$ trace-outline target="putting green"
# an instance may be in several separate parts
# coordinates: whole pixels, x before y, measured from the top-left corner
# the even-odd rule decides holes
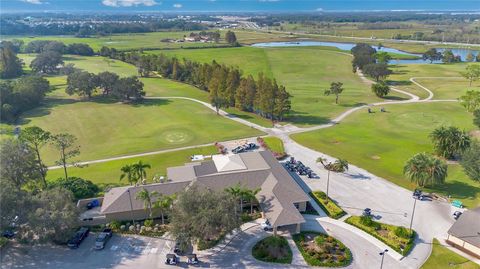
[[[433,152],[433,146],[428,136],[436,127],[453,125],[466,130],[473,130],[472,117],[459,103],[436,103],[408,104],[386,106],[387,113],[379,112],[379,108],[374,108],[375,113],[368,114],[365,109],[355,112],[339,124],[333,127],[316,131],[292,135],[293,139],[303,145],[338,158],[343,158],[356,165],[365,169],[374,174],[389,180],[398,185],[412,189],[416,187],[402,174],[404,164],[410,157],[419,152]],[[449,175],[445,184],[433,187],[429,190],[446,196],[450,195],[454,198],[462,200],[467,206],[475,206],[480,204],[480,183],[470,180],[462,171],[460,165],[449,165]]]
[[[100,99],[96,102],[78,101],[71,99],[49,99],[45,106],[27,112],[22,119],[24,126],[36,125],[53,133],[67,132],[75,135],[78,139],[77,143],[80,147],[81,154],[77,159],[83,161],[168,149],[234,139],[261,135],[261,132],[217,115],[212,111],[200,104],[191,101],[174,99],[170,100],[146,100],[142,103],[133,105],[111,102]],[[43,151],[44,161],[51,166],[58,157],[58,153],[52,146],[48,146]]]

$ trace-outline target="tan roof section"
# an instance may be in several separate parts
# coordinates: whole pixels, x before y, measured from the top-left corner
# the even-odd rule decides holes
[[[470,210],[464,212],[448,231],[448,234],[452,235],[458,238],[475,246],[480,248],[480,207]]]
[[[259,188],[261,189],[257,196],[263,211],[273,226],[280,226],[301,223],[305,220],[293,204],[309,201],[309,197],[298,185],[290,175],[268,150],[258,152],[248,152],[235,155],[216,155],[209,161],[177,167],[167,168],[167,176],[171,182],[138,186],[114,188],[105,194],[104,201],[101,209],[102,213],[112,213],[130,210],[130,203],[127,190],[130,190],[133,210],[143,209],[143,202],[135,199],[137,192],[144,188],[150,191],[156,191],[163,194],[170,194],[182,191],[192,182],[214,190],[222,190],[240,183],[245,188],[254,189]]]

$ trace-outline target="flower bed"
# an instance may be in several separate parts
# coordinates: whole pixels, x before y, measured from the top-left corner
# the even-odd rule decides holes
[[[354,226],[368,233],[386,244],[399,253],[405,256],[410,252],[414,245],[414,239],[416,235],[415,231],[410,230],[401,226],[396,226],[377,222],[368,217],[352,216],[345,220],[345,222]]]
[[[349,265],[352,260],[352,255],[350,250],[342,243],[338,240],[330,236],[316,232],[306,231],[294,235],[293,238],[298,248],[308,265],[312,266],[333,267],[343,267]]]
[[[217,142],[215,142],[214,146],[215,146],[219,154],[226,154],[227,150],[223,145]]]
[[[327,197],[325,193],[321,191],[316,191],[308,193],[310,194],[310,195],[315,201],[329,217],[336,219],[338,219],[345,215],[346,213],[342,208],[337,205],[334,201]]]
[[[275,263],[290,264],[292,261],[292,252],[289,246],[287,241],[284,237],[278,236],[270,236],[263,239],[256,243],[252,250],[252,254],[254,258],[261,261]]]
[[[166,225],[154,224],[148,220],[143,221],[145,222],[136,223],[135,226],[128,222],[123,222],[113,221],[107,224],[107,227],[111,228],[113,232],[124,234],[133,234],[146,236],[153,237],[160,237],[164,235],[167,229]]]
[[[267,137],[263,138],[258,136],[257,141],[261,147],[272,152],[276,159],[280,160],[281,159],[285,158],[287,155],[285,152],[282,140],[276,137]]]

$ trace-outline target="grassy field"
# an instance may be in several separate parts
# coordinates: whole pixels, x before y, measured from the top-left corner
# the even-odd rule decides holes
[[[54,133],[67,132],[77,136],[82,153],[79,157],[80,160],[89,160],[179,147],[260,135],[259,131],[218,116],[212,111],[199,104],[184,100],[145,100],[142,104],[132,105],[99,101],[89,101],[79,102],[69,99],[50,100],[45,106],[30,111],[23,116],[23,125],[35,125]],[[58,155],[53,148],[49,147],[44,150],[46,163],[51,165]],[[191,115],[195,115],[194,120]]]
[[[270,149],[271,151],[279,153],[284,153],[285,151],[284,144],[283,146],[283,141],[277,137],[271,136],[269,137],[265,137],[263,138],[265,143]]]
[[[366,108],[356,112],[336,126],[322,130],[292,135],[293,139],[301,144],[328,154],[335,157],[347,159],[351,163],[363,168],[374,174],[387,179],[398,185],[411,189],[416,186],[403,176],[402,172],[405,161],[418,152],[433,152],[433,147],[428,135],[434,128],[444,125],[453,125],[468,130],[474,129],[471,114],[467,113],[463,107],[456,103],[425,103],[423,104],[409,104],[390,106],[386,106],[387,113],[381,113],[378,108],[373,110],[377,113],[368,114]],[[458,165],[449,165],[449,175],[444,185],[439,186],[426,190],[436,192],[446,196],[450,195],[455,199],[460,199],[469,207],[480,205],[480,183],[469,180]]]
[[[442,268],[461,269],[480,269],[480,266],[474,263],[450,250],[446,247],[441,245],[438,240],[434,239],[433,244],[433,249],[431,254],[429,258],[421,268],[424,269],[438,269]]]
[[[419,78],[415,80],[434,92],[434,99],[453,99],[457,98],[464,93],[467,89],[471,89],[480,86],[480,82],[474,82],[470,88],[467,79],[461,78],[460,72],[464,71],[468,63],[458,63],[456,64],[424,64],[396,65],[392,66],[393,74],[388,79],[390,83],[396,85],[397,88],[410,92],[424,98],[428,96],[427,92],[409,81],[410,78],[414,77]]]
[[[312,125],[324,123],[349,108],[363,104],[381,100],[372,93],[369,87],[362,82],[358,76],[351,71],[351,57],[328,48],[317,47],[275,48],[266,49],[249,47],[241,47],[243,48],[190,50],[174,50],[164,52],[169,55],[174,55],[179,58],[186,58],[204,62],[216,61],[222,63],[237,66],[246,74],[257,74],[261,72],[274,77],[281,84],[285,85],[292,96],[292,113],[287,121],[300,125]],[[344,83],[345,92],[341,95],[339,105],[334,104],[334,96],[324,96],[324,92],[332,81],[340,81]],[[392,98],[399,98],[397,95]]]
[[[209,146],[205,147],[202,147],[158,154],[142,157],[111,161],[103,163],[91,164],[82,168],[68,168],[69,176],[79,177],[90,180],[95,183],[100,184],[117,184],[128,185],[128,181],[119,181],[120,175],[121,175],[120,168],[125,165],[137,162],[140,160],[151,165],[151,169],[147,169],[147,179],[149,183],[156,174],[165,176],[167,167],[180,166],[190,162],[190,156],[195,155],[209,155],[216,154],[218,150],[213,146]],[[47,178],[50,180],[55,180],[64,176],[63,169],[48,170]]]

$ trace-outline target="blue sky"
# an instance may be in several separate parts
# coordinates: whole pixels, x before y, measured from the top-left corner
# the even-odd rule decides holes
[[[73,12],[92,11],[150,11],[154,12],[171,11],[182,11],[186,12],[191,11],[228,11],[233,12],[237,11],[284,12],[307,11],[341,11],[364,10],[421,10],[430,11],[447,10],[480,11],[480,0],[418,0],[414,1],[408,0],[0,0],[2,12],[22,12],[65,11]]]

